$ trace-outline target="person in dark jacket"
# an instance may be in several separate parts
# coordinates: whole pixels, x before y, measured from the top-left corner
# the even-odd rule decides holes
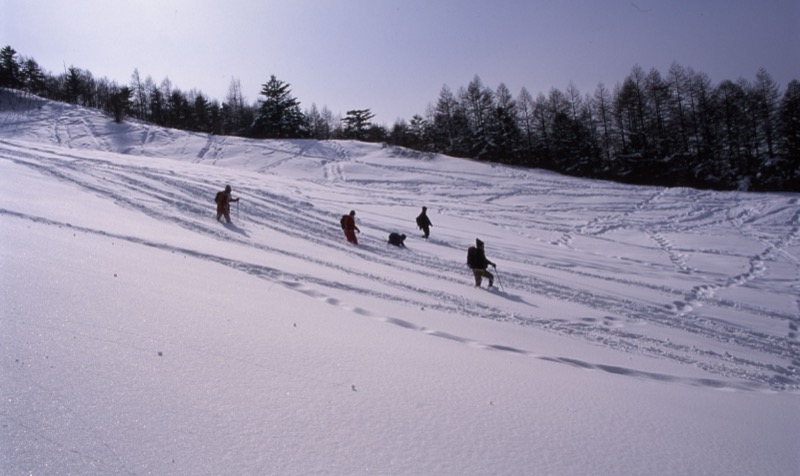
[[[404,242],[406,238],[406,234],[399,234],[395,232],[389,234],[388,243],[400,247],[405,247]]]
[[[496,267],[495,263],[492,262],[485,257],[484,244],[480,239],[476,239],[476,245],[469,247],[467,255],[467,265],[473,272],[476,287],[480,286],[483,278],[486,278],[489,282],[488,287],[491,288],[493,286],[494,276],[487,270],[488,266]]]
[[[232,198],[231,194],[232,190],[230,185],[226,185],[225,190],[217,193],[215,197],[215,201],[217,205],[217,220],[219,221],[224,216],[228,224],[231,224],[230,211],[230,202],[239,202],[240,198]]]
[[[417,216],[416,221],[418,227],[423,231],[425,240],[429,238],[430,231],[430,227],[432,227],[432,224],[430,220],[427,215],[427,207],[423,206],[420,215]]]

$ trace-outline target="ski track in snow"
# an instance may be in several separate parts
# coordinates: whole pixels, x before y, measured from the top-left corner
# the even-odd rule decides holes
[[[348,311],[406,329],[492,351],[510,352],[584,369],[634,377],[726,389],[771,391],[800,389],[798,327],[800,323],[800,297],[791,313],[729,297],[763,277],[776,259],[799,265],[794,252],[800,237],[800,199],[792,196],[738,195],[686,189],[640,188],[598,182],[584,188],[569,187],[567,178],[496,166],[491,172],[506,175],[502,188],[475,171],[445,172],[425,167],[426,155],[388,148],[386,155],[410,155],[415,161],[365,163],[343,144],[297,141],[275,145],[259,170],[264,176],[236,185],[236,194],[243,198],[240,225],[223,226],[214,221],[211,199],[225,170],[212,179],[189,168],[151,167],[106,158],[119,149],[138,156],[161,136],[180,133],[138,125],[139,139],[130,133],[121,137],[114,124],[102,130],[86,119],[86,113],[62,105],[50,133],[53,146],[0,138],[0,158],[79,188],[146,216],[214,239],[257,249],[267,254],[310,263],[344,277],[336,281],[148,240],[0,208],[2,219],[26,220],[157,248],[224,265],[283,286]],[[512,250],[490,249],[490,260],[519,265],[499,272],[502,290],[496,293],[472,292],[464,265],[443,256],[461,255],[466,244],[437,237],[437,227],[430,241],[404,250],[391,248],[373,236],[385,236],[391,229],[372,230],[357,248],[346,244],[339,235],[338,216],[348,205],[324,202],[315,197],[315,187],[342,187],[342,197],[360,197],[361,205],[381,203],[397,188],[392,205],[417,208],[420,195],[435,194],[438,215],[493,222],[497,229],[542,248],[568,251],[553,258],[533,253],[521,257]],[[411,309],[431,309],[463,318],[473,316],[543,329],[619,350],[697,366],[720,378],[691,379],[590,362],[566,356],[539,355],[533,347],[526,349],[459,336],[416,324],[413,316],[387,316],[344,302],[340,296],[358,296],[404,303]],[[747,257],[706,244],[707,249],[677,244],[672,237],[682,235],[703,236],[706,231],[722,227],[757,245]],[[227,139],[208,136],[199,148],[186,144],[176,149],[197,164],[215,165],[226,158]],[[703,312],[703,308],[720,309],[784,323],[785,335],[775,335]],[[307,161],[319,170],[318,179],[272,184],[270,172],[295,161]],[[251,235],[265,231],[312,242],[320,251],[312,256],[265,241],[254,241]],[[720,257],[746,261],[743,272],[722,276],[718,270],[705,270],[693,256]],[[585,308],[600,317],[561,317],[542,310],[543,302],[559,302]],[[640,263],[624,254],[626,246],[649,247],[664,260]],[[694,285],[686,289],[676,289],[646,273],[684,274]],[[439,281],[466,284],[463,295],[440,291],[419,283]],[[435,178],[430,182],[397,183],[390,178],[400,172]],[[719,348],[748,348],[764,359],[743,358]],[[369,177],[386,177],[385,181],[360,180],[352,165],[373,169]],[[353,258],[370,261],[370,271],[345,264]],[[351,275],[379,284],[366,288],[352,284]],[[398,269],[421,279],[413,281],[393,277]],[[34,120],[20,113],[17,128],[25,127]],[[680,333],[692,334],[692,345],[681,342]],[[796,280],[788,288],[798,297],[800,289]],[[572,281],[594,283],[593,287],[578,288]],[[709,344],[701,348],[695,345],[698,335]],[[618,272],[643,268],[641,273]],[[521,214],[531,219],[519,224]],[[629,235],[642,239],[625,242]]]
[[[241,262],[184,248],[179,248],[131,236],[117,235],[98,230],[81,227],[61,222],[56,222],[43,218],[20,214],[0,208],[0,215],[73,230],[78,232],[97,235],[155,248],[221,264],[282,285],[287,288],[364,317],[371,318],[407,329],[424,333],[431,336],[461,343],[486,350],[510,352],[551,362],[565,364],[585,370],[595,370],[639,378],[723,389],[750,390],[769,390],[768,386],[758,382],[748,381],[729,381],[713,379],[695,379],[641,371],[631,368],[588,362],[568,357],[558,356],[540,355],[534,352],[501,344],[488,343],[417,325],[410,321],[401,318],[376,315],[363,308],[349,305],[334,297],[319,291],[320,288],[343,287],[334,282],[316,279],[307,275],[292,274],[273,268]],[[349,290],[365,294],[375,294],[369,290],[361,288]],[[615,319],[607,316],[605,324],[613,325]],[[392,299],[392,296],[378,295],[379,298]],[[492,311],[489,306],[481,311]],[[583,322],[595,322],[592,318]],[[438,308],[448,310],[444,305]]]

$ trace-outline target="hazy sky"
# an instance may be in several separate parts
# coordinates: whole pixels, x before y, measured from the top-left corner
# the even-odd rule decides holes
[[[495,89],[502,81],[516,97],[523,86],[534,96],[554,88],[565,90],[571,81],[583,93],[593,93],[600,81],[610,88],[624,80],[636,63],[647,71],[654,67],[665,76],[673,61],[709,75],[714,83],[742,77],[751,81],[763,66],[784,90],[790,79],[800,79],[800,1],[794,0],[227,0],[0,0],[0,47],[10,45],[22,56],[34,58],[44,70],[56,73],[71,65],[126,85],[135,69],[159,83],[167,76],[180,90],[198,89],[211,98],[223,101],[233,78],[239,78],[247,102],[258,100],[261,87],[272,75],[287,83],[303,108],[327,106],[335,115],[351,109],[371,108],[376,122],[391,126],[397,118],[408,119],[435,103],[444,84],[455,91],[478,75],[485,85]]]

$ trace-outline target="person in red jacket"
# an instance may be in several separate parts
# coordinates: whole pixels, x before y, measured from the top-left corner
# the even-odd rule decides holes
[[[230,211],[230,202],[239,202],[240,198],[232,198],[231,193],[232,193],[232,189],[230,185],[226,185],[224,190],[217,193],[215,197],[215,201],[217,205],[217,220],[220,221],[223,216],[228,224],[231,224]]]
[[[354,244],[358,244],[358,241],[356,237],[356,232],[360,233],[360,230],[355,223],[355,211],[352,209],[348,215],[343,215],[340,221],[343,230],[347,241]]]

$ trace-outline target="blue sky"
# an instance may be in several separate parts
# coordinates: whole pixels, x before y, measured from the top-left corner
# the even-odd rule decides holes
[[[391,126],[396,119],[425,113],[428,104],[435,103],[443,84],[455,90],[479,76],[485,85],[494,88],[503,81],[515,96],[524,86],[533,96],[574,83],[582,93],[592,93],[600,82],[611,88],[627,76],[635,64],[665,73],[673,62],[709,74],[713,82],[742,77],[751,81],[760,67],[766,68],[783,90],[790,79],[800,79],[800,3],[796,0],[550,0],[251,0],[160,0],[120,1],[94,0],[0,0],[0,46],[11,45],[22,56],[33,57],[44,69],[54,73],[72,65],[125,84],[135,69],[159,83],[166,77],[183,90],[197,89],[220,101],[225,98],[232,78],[238,78],[247,101],[257,101],[262,84],[273,74],[289,84],[304,109],[313,104],[343,114],[350,109],[371,108],[377,122]]]

